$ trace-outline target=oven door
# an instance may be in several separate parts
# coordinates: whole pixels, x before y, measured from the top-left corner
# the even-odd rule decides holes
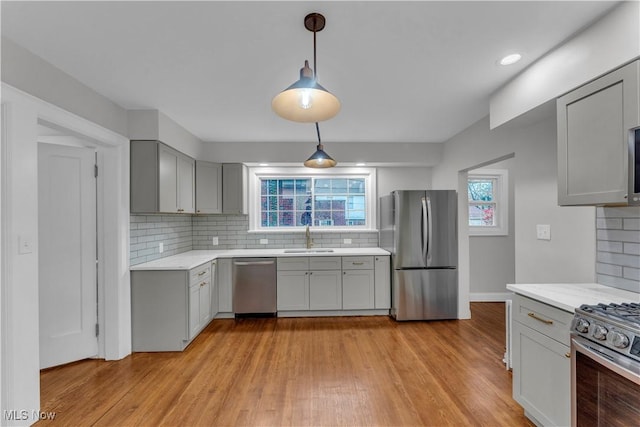
[[[572,426],[576,427],[601,426],[616,426],[625,427],[638,425],[640,418],[640,363],[610,350],[577,335],[572,335],[571,344],[571,364]]]

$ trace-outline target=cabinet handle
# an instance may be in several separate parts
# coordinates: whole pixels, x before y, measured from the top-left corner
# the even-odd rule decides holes
[[[529,315],[527,316],[534,318],[534,319],[549,325],[553,324],[553,321],[551,320],[544,319],[537,316],[535,313],[531,312],[527,314]]]
[[[206,274],[206,270],[202,271],[198,274],[198,276],[202,276],[202,275]]]
[[[184,209],[178,209],[177,212],[184,212]]]
[[[363,262],[352,262],[352,265],[362,265],[365,263]]]
[[[569,352],[565,353],[565,357],[568,358],[572,357],[571,356],[571,354],[572,353]]]

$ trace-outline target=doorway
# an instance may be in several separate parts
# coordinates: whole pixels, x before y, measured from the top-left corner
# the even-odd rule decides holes
[[[38,261],[39,305],[40,369],[98,356],[97,230],[97,217],[96,178],[95,174],[96,152],[94,148],[53,144],[39,142],[38,147],[38,229],[39,255]]]

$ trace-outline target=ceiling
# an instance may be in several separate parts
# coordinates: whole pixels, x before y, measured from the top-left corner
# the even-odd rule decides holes
[[[158,109],[204,141],[244,142],[314,140],[315,126],[285,121],[271,111],[271,98],[296,80],[305,59],[313,60],[313,35],[302,25],[305,14],[319,11],[328,19],[325,29],[317,34],[317,80],[342,101],[342,110],[336,117],[320,124],[324,142],[443,142],[489,113],[489,96],[531,63],[616,5],[610,1],[468,1],[387,1],[259,2],[223,1],[16,2],[1,1],[1,33],[126,109]],[[517,50],[524,58],[513,66],[498,66],[496,60]]]

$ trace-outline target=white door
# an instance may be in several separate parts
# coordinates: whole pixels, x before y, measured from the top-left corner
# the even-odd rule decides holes
[[[96,204],[95,151],[91,149],[40,143],[38,147],[39,255],[39,290],[40,366],[46,368],[98,355],[98,344],[96,333],[97,316],[96,261]]]

